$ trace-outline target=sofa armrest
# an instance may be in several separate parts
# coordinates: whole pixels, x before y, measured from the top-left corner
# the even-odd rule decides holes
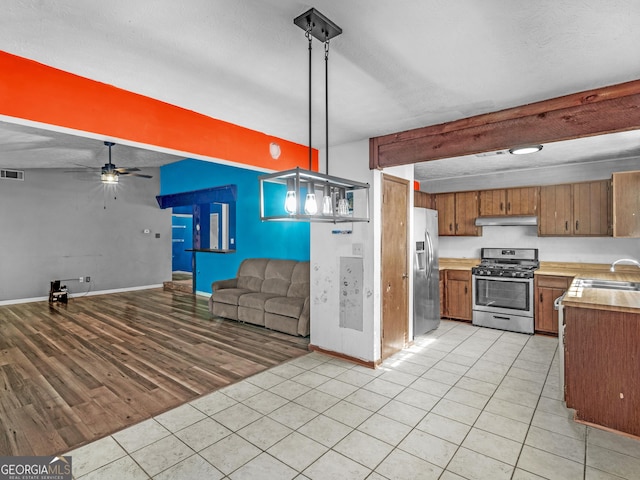
[[[216,281],[215,280],[212,284],[212,292],[214,292],[221,289],[233,288],[237,288],[237,278],[231,278],[233,279],[228,279]]]
[[[298,322],[298,335],[305,337],[310,335],[310,297],[306,297],[303,309]]]

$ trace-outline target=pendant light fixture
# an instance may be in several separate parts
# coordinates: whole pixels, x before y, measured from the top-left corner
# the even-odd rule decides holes
[[[294,19],[294,24],[304,30],[308,42],[309,62],[308,67],[309,75],[308,98],[309,171],[299,168],[260,176],[260,210],[261,220],[325,222],[360,222],[369,221],[369,184],[336,177],[329,176],[328,99],[328,61],[330,40],[342,33],[342,29],[315,9],[313,8]],[[312,49],[313,37],[324,43],[325,71],[325,148],[326,157],[325,174],[312,171],[313,155],[312,140]],[[268,199],[279,195],[284,199],[284,209],[281,201],[269,202]],[[321,192],[322,200],[319,208],[315,189]],[[304,191],[304,203],[300,200]]]

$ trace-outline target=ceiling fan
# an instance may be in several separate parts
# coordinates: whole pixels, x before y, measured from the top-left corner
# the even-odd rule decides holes
[[[152,178],[152,175],[133,173],[141,170],[135,167],[127,168],[119,168],[112,163],[111,148],[116,144],[113,142],[105,141],[104,143],[109,149],[109,161],[101,169],[101,181],[105,184],[118,184],[119,176],[124,175],[128,175],[146,178]]]

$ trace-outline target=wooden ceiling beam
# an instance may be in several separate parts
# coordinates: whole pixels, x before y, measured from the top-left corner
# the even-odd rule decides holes
[[[378,137],[370,138],[370,169],[377,169],[500,150],[528,144],[542,144],[596,135],[640,129],[640,79],[629,82],[595,89],[499,111]]]

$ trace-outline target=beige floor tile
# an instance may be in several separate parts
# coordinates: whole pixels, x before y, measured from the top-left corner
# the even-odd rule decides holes
[[[586,439],[586,427],[564,416],[560,416],[544,412],[538,410],[535,413],[532,420],[532,425],[537,427],[577,439],[583,441]]]
[[[401,385],[406,387],[412,384],[419,376],[395,370],[389,370],[379,377],[380,379]]]
[[[483,410],[489,412],[524,423],[529,424],[534,414],[535,410],[534,408],[521,405],[497,398],[492,397]]]
[[[296,398],[294,402],[300,405],[302,405],[319,413],[323,412],[339,402],[340,398],[318,390],[317,389],[313,389]]]
[[[502,382],[495,391],[492,398],[499,399],[530,408],[534,410],[540,397],[540,393],[533,393],[520,390],[515,390],[506,383]]]
[[[204,413],[189,404],[185,404],[153,418],[171,432],[176,432],[205,418],[206,416]]]
[[[352,429],[343,424],[323,415],[319,415],[303,426],[298,429],[299,432],[318,442],[327,447],[331,448],[343,438],[350,433]]]
[[[371,376],[361,372],[354,369],[351,369],[335,377],[335,379],[354,386],[361,387],[367,384],[372,380]]]
[[[374,414],[370,417],[358,427],[358,430],[363,432],[387,443],[394,446],[398,445],[411,430],[411,427],[407,425],[379,414]]]
[[[391,445],[359,431],[353,431],[333,447],[334,450],[351,459],[373,470],[393,449]]]
[[[574,461],[580,463],[584,463],[585,451],[585,442],[580,440],[546,430],[540,428],[532,425],[525,440],[525,444]]]
[[[481,394],[482,395],[490,396],[496,391],[497,385],[488,382],[484,382],[479,380],[464,376],[455,384],[455,387]]]
[[[442,472],[441,468],[403,451],[396,449],[374,470],[386,479],[393,480],[405,480],[409,479],[416,480],[434,480],[447,478],[440,476]]]
[[[292,433],[271,447],[268,451],[268,453],[279,459],[279,460],[298,471],[302,471],[314,462],[326,452],[328,448],[306,436],[296,432]]]
[[[542,477],[518,468],[516,468],[513,474],[512,479],[513,480],[546,480]]]
[[[219,391],[218,391],[199,398],[189,403],[209,417],[215,414],[238,403],[237,401],[225,395]],[[279,381],[283,381],[282,377]]]
[[[210,418],[206,418],[174,434],[192,449],[197,452],[217,442],[232,433],[230,430]]]
[[[423,374],[421,378],[432,380],[449,385],[453,386],[462,376],[462,375],[438,369],[435,366]]]
[[[343,373],[347,371],[348,369],[341,366],[330,363],[325,363],[317,366],[311,369],[311,371],[328,377],[334,378]]]
[[[406,388],[405,387],[389,381],[383,380],[379,377],[373,380],[369,383],[364,386],[363,389],[385,396],[389,398],[393,398]]]
[[[444,383],[422,377],[415,381],[411,386],[412,389],[421,391],[441,398],[445,395],[452,386]]]
[[[270,455],[264,453],[251,460],[234,472],[228,477],[232,480],[254,480],[260,478],[278,480],[290,480],[297,476],[298,472]]]
[[[374,412],[377,411],[390,401],[390,398],[370,391],[364,388],[361,388],[344,399],[344,400]]]
[[[520,391],[535,395],[536,396],[540,395],[544,386],[544,381],[536,382],[528,380],[524,380],[507,374],[504,378],[499,388],[508,388],[512,390],[520,392]]]
[[[199,455],[194,455],[155,476],[153,480],[174,480],[178,479],[203,480],[221,480],[225,475],[214,467]],[[111,477],[120,479],[121,477]]]
[[[147,480],[149,477],[145,471],[129,456],[125,456],[96,470],[93,471],[86,475],[81,477],[84,480],[111,480],[115,478],[119,480]]]
[[[449,353],[444,359],[450,362],[458,364],[463,366],[470,367],[479,359],[475,358],[454,353]]]
[[[212,418],[232,431],[236,431],[242,428],[261,417],[261,414],[243,404],[237,404],[213,415]]]
[[[583,477],[584,465],[550,453],[525,445],[522,450],[517,467],[528,472],[541,476],[550,480],[581,480]]]
[[[73,474],[76,476],[81,476],[126,456],[127,452],[115,441],[113,437],[106,437],[64,454],[72,456],[72,462]]]
[[[377,413],[412,427],[418,424],[428,412],[428,411],[394,400],[392,400],[379,410]]]
[[[284,381],[283,377],[276,375],[270,371],[265,371],[248,378],[246,381],[266,390]]]
[[[455,444],[460,445],[470,430],[471,426],[430,412],[415,428],[443,439]]]
[[[640,439],[635,439],[600,429],[589,427],[587,429],[588,433],[587,438],[588,445],[594,445],[631,456],[640,459]]]
[[[458,447],[457,445],[427,433],[418,430],[414,430],[399,444],[398,448],[419,458],[442,468],[445,468],[454,455]]]
[[[302,373],[292,378],[291,380],[300,383],[309,387],[314,388],[330,380],[332,378],[310,371],[305,371]]]
[[[230,397],[239,402],[241,402],[263,391],[263,389],[252,383],[246,381],[242,381],[235,384],[226,387],[220,390],[220,392]]]
[[[481,412],[481,410],[476,408],[465,405],[443,398],[438,403],[431,411],[436,414],[470,425],[474,424]]]
[[[395,401],[399,401],[423,410],[428,411],[435,406],[441,397],[420,391],[409,387],[397,395],[394,399]]]
[[[243,402],[242,403],[248,407],[264,415],[266,415],[288,403],[289,401],[280,396],[268,391],[263,391],[251,397]]]
[[[149,475],[153,476],[179,463],[194,454],[195,452],[180,440],[174,436],[168,436],[131,454],[133,458]]]
[[[486,411],[483,411],[474,425],[474,427],[487,431],[518,442],[523,443],[529,428],[529,424],[521,422]]]
[[[324,412],[325,415],[352,428],[356,428],[363,422],[373,414],[371,411],[345,401],[341,401],[336,404]]]
[[[439,480],[468,480],[463,477],[452,472],[448,471],[444,471],[442,475],[439,478]]]
[[[489,400],[490,396],[467,390],[454,386],[449,391],[443,398],[454,401],[472,407],[479,409],[483,409],[486,404]]]
[[[285,380],[285,381],[269,389],[269,391],[282,397],[288,400],[293,400],[307,392],[311,390],[311,388],[299,383],[289,380]]]
[[[341,399],[346,397],[355,392],[359,387],[334,379],[332,379],[327,382],[317,387],[316,390],[320,391]]]
[[[468,449],[512,466],[516,465],[522,444],[498,435],[482,430],[473,427],[461,445]]]
[[[272,412],[267,416],[292,429],[297,429],[317,416],[318,412],[315,411],[293,402],[290,402]]]
[[[304,372],[306,369],[299,367],[295,365],[288,361],[287,363],[280,365],[269,370],[270,373],[277,375],[286,379],[290,379]]]
[[[126,451],[130,453],[146,446],[160,439],[170,435],[172,433],[153,419],[150,419],[116,433],[112,436]]]
[[[434,368],[447,372],[456,374],[460,375],[464,375],[468,371],[470,367],[469,366],[461,365],[458,363],[452,362],[448,360],[449,355],[435,365],[434,364]],[[449,354],[454,355],[456,354]]]
[[[268,417],[263,417],[248,425],[237,432],[240,436],[263,450],[267,449],[291,433],[291,429]]]
[[[233,434],[206,448],[200,452],[201,456],[217,469],[225,474],[229,474],[260,454],[261,450],[236,434]]]
[[[640,478],[640,460],[639,458],[623,454],[594,445],[587,446],[587,465],[598,470],[627,479],[636,479]]]
[[[591,467],[587,466],[585,470],[585,480],[621,480],[621,477],[614,475],[595,469]],[[638,477],[633,477],[636,478]]]
[[[470,480],[506,480],[510,479],[513,471],[513,467],[507,464],[467,449],[465,448],[460,448],[455,455],[447,467],[448,470]]]
[[[371,470],[360,464],[349,459],[334,451],[330,450],[321,457],[302,473],[311,480],[360,480],[366,478],[371,472]]]

